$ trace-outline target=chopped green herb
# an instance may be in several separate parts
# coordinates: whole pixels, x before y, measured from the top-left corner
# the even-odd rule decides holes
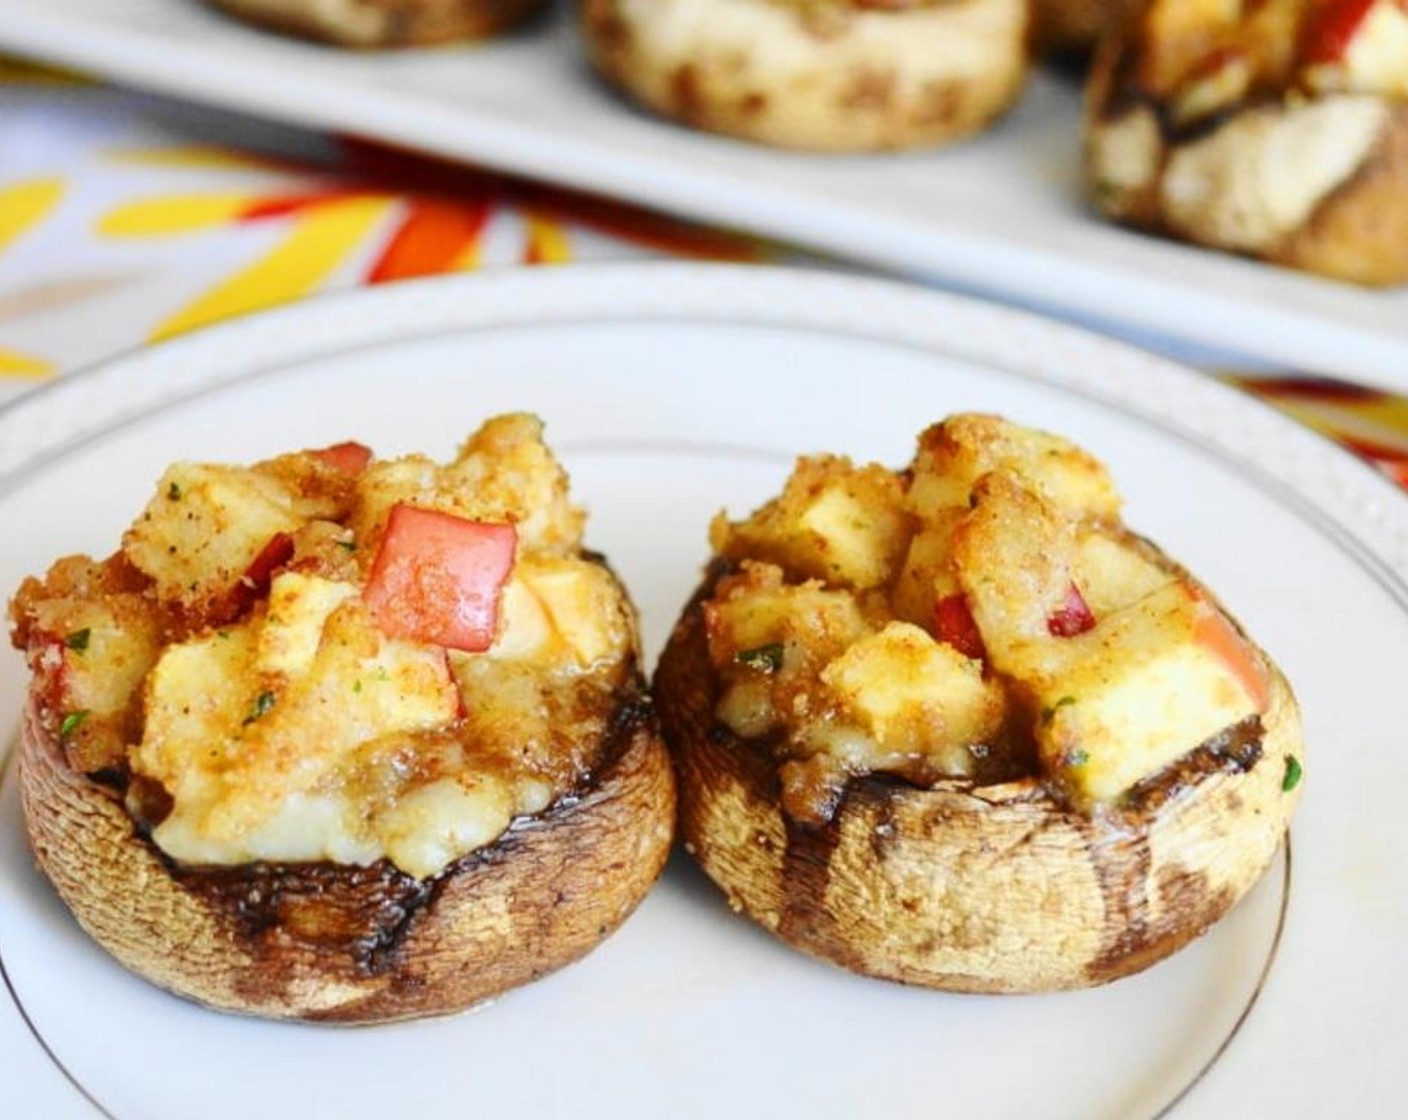
[[[89,645],[91,634],[91,628],[84,628],[70,633],[65,637],[64,644],[68,649],[79,652],[86,651]]]
[[[1289,792],[1295,789],[1300,782],[1303,774],[1303,768],[1297,757],[1289,754],[1286,759],[1285,772],[1282,783],[1282,792]]]
[[[230,631],[226,629],[221,629],[217,631],[217,636],[222,639],[228,639],[230,636]]]
[[[358,679],[353,681],[353,689],[354,693],[360,693],[362,690],[362,683],[360,679]]]
[[[250,715],[242,722],[247,726],[268,713],[273,707],[276,701],[275,693],[271,691],[263,691],[257,696]]]
[[[167,499],[171,501],[178,501],[182,498],[182,493],[179,485],[173,480],[169,485],[166,494]]]
[[[775,673],[782,668],[784,657],[784,646],[780,643],[770,643],[761,646],[741,651],[735,655],[735,661],[749,668],[769,674]]]
[[[1114,203],[1123,193],[1119,184],[1111,180],[1101,179],[1094,184],[1094,192],[1098,201],[1105,203]]]
[[[354,540],[341,540],[337,541],[337,544],[346,551],[350,553],[356,551],[357,546]]]
[[[1049,726],[1054,719],[1056,712],[1061,708],[1076,702],[1076,697],[1068,695],[1062,697],[1052,706],[1043,708],[1041,714],[1041,722],[1043,726]]]
[[[1089,757],[1086,751],[1077,747],[1067,755],[1067,762],[1069,766],[1076,767],[1083,766],[1089,761]]]
[[[68,739],[86,719],[90,713],[86,710],[78,710],[68,713],[64,718],[60,727],[60,739]]]

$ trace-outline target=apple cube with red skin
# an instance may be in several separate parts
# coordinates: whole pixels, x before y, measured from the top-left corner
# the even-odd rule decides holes
[[[363,596],[383,632],[393,636],[470,652],[488,650],[496,637],[502,589],[513,566],[517,537],[513,525],[473,521],[440,511],[399,504],[392,508],[371,567]]]
[[[720,517],[711,528],[711,540],[717,552],[729,558],[762,560],[782,566],[792,579],[820,579],[833,586],[863,590],[888,584],[903,561],[912,528],[903,508],[903,486],[893,473],[876,465],[856,466],[842,456],[816,456],[800,458],[780,497],[764,505],[745,520],[734,524]]]
[[[986,652],[981,635],[963,595],[959,593],[942,597],[938,600],[934,612],[934,635],[939,641],[948,645],[967,658],[981,660],[986,659]]]
[[[905,622],[890,622],[881,631],[861,637],[827,665],[820,676],[839,713],[835,723],[857,726],[874,746],[871,761],[886,755],[904,757],[922,756],[948,774],[971,773],[974,759],[969,746],[990,742],[1002,725],[1007,710],[1003,693],[996,681],[985,677],[980,664],[949,644],[936,639],[921,628]]]
[[[313,662],[319,649],[327,619],[340,604],[357,593],[353,584],[296,571],[284,571],[273,580],[268,592],[268,608],[258,635],[255,667],[261,674],[291,677],[303,674]]]
[[[1379,0],[1320,0],[1311,4],[1302,30],[1300,44],[1300,59],[1305,64],[1341,62]]]
[[[952,537],[954,527],[966,512],[964,508],[939,509],[920,522],[911,537],[890,591],[890,603],[896,618],[926,627],[931,624],[935,602],[959,590],[952,563]]]
[[[1035,640],[1069,632],[1074,635],[1089,624],[1089,610],[1075,582],[1079,557],[1073,522],[1061,510],[1011,472],[995,471],[981,478],[972,491],[972,508],[954,530],[953,565],[962,594],[994,667],[1004,671],[1015,650]]]
[[[295,532],[303,522],[288,489],[280,481],[245,469],[211,464],[178,463],[169,468],[158,483],[156,494],[123,538],[123,551],[132,565],[152,578],[158,597],[198,612],[217,599],[226,598],[276,538]]]
[[[360,474],[370,462],[373,456],[372,449],[356,441],[345,441],[310,452],[313,457],[339,473],[354,477]]]
[[[1076,582],[1069,582],[1063,602],[1048,616],[1046,624],[1050,634],[1059,637],[1073,637],[1085,632],[1094,627],[1096,620]]]
[[[1014,665],[1014,675],[1030,689],[1040,713],[1036,730],[1039,753],[1045,767],[1085,803],[1109,802],[1230,726],[1265,711],[1269,697],[1269,674],[1260,657],[1225,615],[1193,585],[1179,580],[1112,614],[1082,635],[1044,640],[1026,665]]]
[[[1316,97],[1342,93],[1374,95],[1393,103],[1408,96],[1408,0],[1321,0],[1307,9],[1297,42],[1297,85]]]
[[[289,611],[282,637],[298,643],[305,623],[317,628],[311,658],[302,658],[256,619],[168,646],[147,679],[147,723],[132,756],[135,769],[161,783],[177,800],[153,835],[165,852],[187,862],[223,862],[275,858],[366,862],[377,854],[344,827],[339,813],[316,810],[319,799],[336,810],[337,802],[326,800],[332,774],[344,773],[361,746],[377,740],[441,728],[457,717],[461,701],[444,650],[382,634],[365,606],[353,596],[331,604],[314,595],[300,606],[282,600],[278,606]],[[290,827],[286,810],[301,803],[311,810]],[[278,660],[275,673],[263,659],[272,653],[295,654]],[[301,578],[290,572],[275,582],[278,588]]]
[[[1040,494],[1044,500],[1067,516],[1116,518],[1121,502],[1106,469],[1091,454],[1062,437],[982,414],[955,415],[921,433],[905,503],[910,511],[930,522],[941,510],[967,507],[972,490],[983,476],[1000,471]]]
[[[1078,531],[1077,553],[1074,569],[1074,578],[1091,613],[1096,619],[1136,601],[1172,581],[1174,576],[1131,541],[1118,539],[1100,529]]]

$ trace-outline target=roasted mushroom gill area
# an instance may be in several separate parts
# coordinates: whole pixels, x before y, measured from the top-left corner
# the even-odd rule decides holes
[[[121,798],[138,827],[176,864],[392,864],[415,879],[428,879],[465,854],[490,844],[517,819],[545,811],[588,783],[619,711],[639,693],[634,614],[602,558],[581,549],[583,514],[568,501],[566,476],[543,443],[537,418],[512,414],[488,421],[446,465],[415,455],[381,461],[355,443],[290,454],[247,467],[181,463],[169,468],[116,554],[102,561],[69,556],[23,584],[10,604],[13,643],[27,654],[38,717],[71,766]]]
[[[1200,584],[1121,524],[1118,496],[1101,463],[1065,440],[987,416],[960,415],[926,430],[913,463],[899,473],[830,456],[802,459],[780,496],[739,523],[718,518],[711,531],[718,558],[693,606],[711,667],[715,729],[766,753],[778,767],[780,804],[793,821],[822,826],[832,819],[854,780],[874,775],[924,788],[953,783],[970,790],[1028,784],[1071,811],[1110,820],[1158,806],[1198,773],[1256,765],[1270,672],[1263,658]]]

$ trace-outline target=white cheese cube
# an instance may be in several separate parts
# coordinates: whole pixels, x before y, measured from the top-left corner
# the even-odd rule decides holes
[[[882,631],[860,638],[823,670],[822,679],[849,717],[860,725],[884,752],[929,754],[944,764],[956,757],[965,759],[967,746],[984,741],[1000,727],[1003,710],[1002,692],[984,678],[980,663],[937,641],[918,626],[892,621]]]
[[[326,620],[337,606],[357,592],[351,584],[285,570],[274,579],[270,588],[267,613],[258,638],[257,666],[261,671],[296,676],[303,674],[311,665],[317,652]]]
[[[1078,797],[1091,802],[1108,801],[1182,757],[1219,732],[1261,711],[1265,701],[1265,671],[1258,657],[1213,605],[1196,596],[1184,583],[1170,585],[1105,618],[1093,629],[1077,637],[1049,639],[1041,671],[1028,678],[1040,710],[1037,731],[1038,749],[1047,771],[1058,775]]]
[[[189,604],[233,587],[276,534],[294,532],[303,522],[292,506],[290,495],[273,479],[240,468],[206,464],[178,463],[169,468],[159,481],[156,494],[124,536],[123,549],[129,561],[155,581],[157,593],[163,597]]]

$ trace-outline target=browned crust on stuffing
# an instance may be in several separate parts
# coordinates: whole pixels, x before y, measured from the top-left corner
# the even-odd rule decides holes
[[[214,5],[239,18],[288,34],[355,48],[408,47],[487,37],[513,26],[544,6],[544,0],[330,0],[210,0]]]
[[[132,819],[111,790],[70,769],[33,696],[22,729],[18,760],[22,802],[30,841],[38,863],[86,931],[124,965],[161,986],[215,1008],[254,1015],[345,1023],[376,1022],[459,1011],[549,973],[583,956],[625,920],[662,871],[673,836],[674,781],[649,703],[637,693],[621,698],[601,764],[588,787],[537,817],[519,821],[495,844],[458,861],[429,881],[414,880],[384,862],[368,868],[323,864],[256,864],[222,868],[177,866],[135,831]]]
[[[1094,986],[1138,971],[1169,955],[1215,923],[1262,876],[1284,834],[1297,794],[1282,791],[1288,755],[1301,753],[1299,715],[1288,684],[1272,666],[1272,699],[1258,738],[1254,731],[1228,756],[1206,747],[1141,789],[1126,812],[1093,818],[1062,806],[1033,779],[981,790],[959,781],[925,789],[877,776],[852,781],[833,820],[823,828],[801,826],[782,813],[777,766],[764,748],[737,738],[713,718],[719,689],[710,664],[700,608],[709,579],[677,623],[654,677],[657,704],[679,775],[681,839],[733,906],[800,950],[860,973],[936,988],[974,992],[1029,992]]]
[[[1133,6],[1131,0],[1033,0],[1033,41],[1039,52],[1082,53],[1092,50],[1106,33],[1118,27]]]

